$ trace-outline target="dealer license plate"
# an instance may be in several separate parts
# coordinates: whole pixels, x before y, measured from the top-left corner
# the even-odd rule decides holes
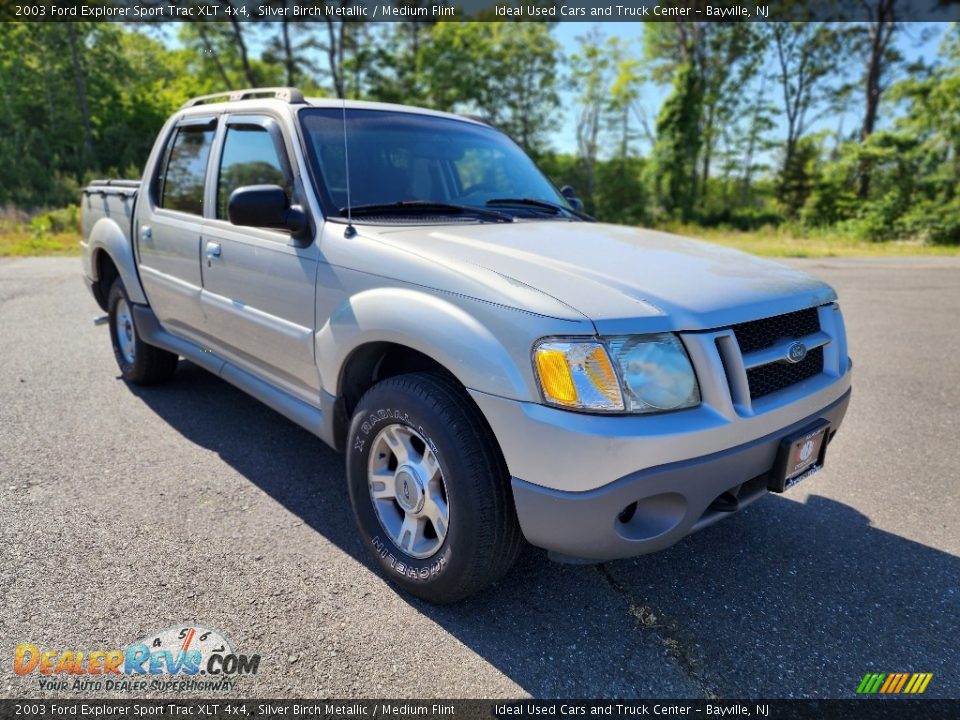
[[[826,450],[826,443],[830,426],[827,421],[821,420],[786,438],[781,443],[776,462],[767,488],[773,492],[783,492],[823,467]]]

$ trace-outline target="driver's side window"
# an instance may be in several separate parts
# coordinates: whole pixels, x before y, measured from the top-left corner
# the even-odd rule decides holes
[[[281,161],[274,138],[267,129],[257,126],[230,126],[227,130],[222,153],[218,180],[217,197],[217,219],[228,219],[228,203],[231,193],[239,187],[253,185],[278,185],[286,190],[288,197],[292,198],[292,181],[285,169],[285,164]]]

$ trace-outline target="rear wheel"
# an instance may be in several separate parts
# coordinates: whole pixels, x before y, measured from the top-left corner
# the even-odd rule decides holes
[[[417,373],[393,377],[375,386],[361,398],[351,423],[347,454],[347,473],[351,500],[362,539],[386,575],[406,591],[432,602],[452,602],[473,594],[505,574],[518,555],[522,542],[507,471],[494,437],[474,404],[455,380],[435,373]]]
[[[125,381],[140,385],[156,384],[168,380],[176,370],[178,359],[177,355],[143,342],[137,331],[131,303],[119,276],[114,282],[109,292],[107,306],[112,347],[122,376]]]

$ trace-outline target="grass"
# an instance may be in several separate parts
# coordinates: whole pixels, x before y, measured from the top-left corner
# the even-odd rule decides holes
[[[77,206],[71,206],[67,208],[30,213],[9,206],[0,208],[0,257],[35,256],[61,256],[80,255],[80,239]]]
[[[843,234],[825,232],[803,236],[772,228],[749,232],[692,226],[671,226],[668,231],[678,234],[768,257],[824,258],[830,257],[897,256],[960,256],[960,246],[932,245],[917,241],[897,241],[873,242],[859,239]]]
[[[947,246],[929,245],[914,241],[872,242],[856,239],[846,235],[825,233],[805,237],[774,229],[770,229],[748,232],[691,226],[671,226],[668,231],[768,257],[792,257],[809,258],[875,256],[960,256],[960,246]],[[74,256],[80,253],[80,236],[77,232],[34,233],[25,225],[0,222],[0,257],[33,256]]]
[[[36,235],[28,229],[16,230],[8,230],[0,228],[0,257],[39,256],[74,256],[80,254],[80,234],[73,232],[52,233]]]

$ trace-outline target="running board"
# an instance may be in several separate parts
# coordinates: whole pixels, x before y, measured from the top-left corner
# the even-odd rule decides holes
[[[204,350],[194,343],[174,335],[163,329],[149,306],[133,304],[136,328],[141,339],[145,342],[183,357],[235,386],[318,437],[329,445],[334,446],[332,424],[327,419],[332,417],[333,399],[324,392],[319,393],[323,409],[315,407],[264,381],[249,372],[223,360],[209,350]]]

